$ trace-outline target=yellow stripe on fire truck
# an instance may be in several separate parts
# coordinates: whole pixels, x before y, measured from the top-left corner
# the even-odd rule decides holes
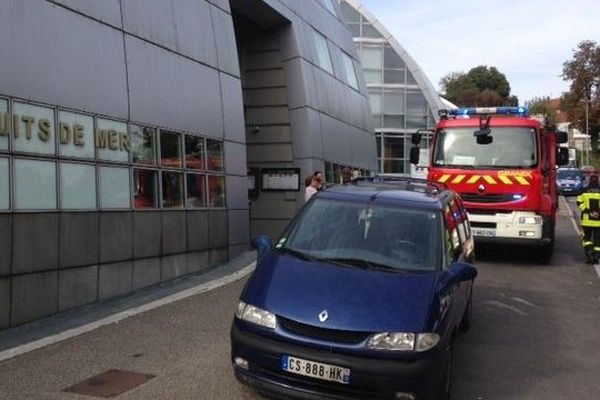
[[[530,186],[530,181],[526,177],[522,176],[500,175],[496,176],[488,175],[474,175],[466,179],[466,175],[460,174],[456,175],[448,174],[443,174],[438,180],[438,182],[443,183],[460,184],[458,183],[474,184],[481,183],[482,181],[490,185],[495,185],[499,183],[507,185],[512,185],[516,184],[526,186]]]

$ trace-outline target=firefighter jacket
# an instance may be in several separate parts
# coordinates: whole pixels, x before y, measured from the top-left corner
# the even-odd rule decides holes
[[[577,204],[581,213],[581,226],[585,227],[600,228],[600,191],[594,190],[581,194],[577,199]]]

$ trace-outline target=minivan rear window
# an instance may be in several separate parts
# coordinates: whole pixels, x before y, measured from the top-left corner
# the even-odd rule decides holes
[[[425,211],[365,203],[342,201],[330,199],[317,198],[308,204],[290,226],[278,242],[276,247],[281,253],[286,248],[314,258],[329,260],[344,260],[361,261],[399,271],[431,271],[437,268],[438,258],[440,223],[441,214],[431,211]]]

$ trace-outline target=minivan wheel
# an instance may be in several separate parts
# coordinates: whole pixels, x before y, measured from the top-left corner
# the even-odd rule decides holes
[[[468,332],[471,326],[472,316],[473,289],[471,289],[467,305],[466,307],[460,323],[459,330],[464,333],[464,332]]]
[[[445,370],[443,379],[442,384],[442,389],[438,400],[450,400],[451,390],[451,383],[453,360],[453,343],[450,343],[446,352],[446,359]]]

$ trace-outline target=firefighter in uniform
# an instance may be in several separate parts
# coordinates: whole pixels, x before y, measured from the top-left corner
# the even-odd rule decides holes
[[[597,175],[591,175],[589,185],[585,188],[583,193],[577,198],[577,204],[581,212],[582,242],[586,257],[586,263],[596,263],[600,254],[600,187],[599,180]]]

